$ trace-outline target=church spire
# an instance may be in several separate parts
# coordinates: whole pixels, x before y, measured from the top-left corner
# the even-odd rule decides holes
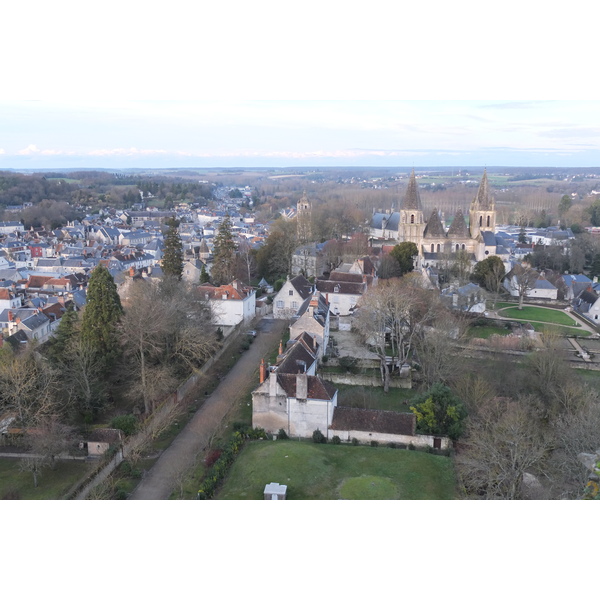
[[[415,173],[413,169],[409,179],[408,185],[404,199],[401,208],[405,210],[415,210],[422,211],[422,207],[417,183]]]
[[[486,168],[484,171],[477,194],[473,201],[473,208],[477,210],[494,210],[494,201],[490,193],[488,180]]]

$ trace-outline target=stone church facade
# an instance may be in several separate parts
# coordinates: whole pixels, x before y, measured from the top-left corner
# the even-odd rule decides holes
[[[462,210],[457,211],[450,227],[446,230],[441,220],[438,210],[434,208],[428,220],[424,220],[424,212],[414,171],[410,177],[407,189],[399,211],[390,213],[373,213],[370,229],[371,238],[382,240],[392,240],[396,243],[407,242],[414,242],[418,249],[421,262],[434,264],[444,256],[464,250],[473,261],[479,261],[495,253],[495,234],[496,218],[495,201],[490,192],[487,174],[485,170],[477,194],[471,203],[468,225]]]

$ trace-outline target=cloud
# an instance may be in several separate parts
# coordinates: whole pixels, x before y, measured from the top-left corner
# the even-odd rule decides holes
[[[168,150],[158,149],[138,149],[134,147],[130,148],[97,149],[84,153],[89,156],[144,156],[162,154],[168,154]]]

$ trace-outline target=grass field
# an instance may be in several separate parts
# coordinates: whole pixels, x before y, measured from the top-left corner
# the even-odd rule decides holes
[[[359,408],[375,410],[385,410],[397,412],[410,412],[409,406],[417,394],[415,389],[390,388],[389,392],[385,393],[382,387],[356,386],[335,383],[335,386],[338,390],[338,405],[345,407]]]
[[[473,326],[468,329],[467,334],[468,338],[476,338],[487,339],[494,335],[498,335],[503,336],[508,335],[512,332],[510,329],[503,327],[498,327],[490,325],[489,326],[485,325],[486,326]]]
[[[60,499],[94,466],[84,461],[68,460],[58,462],[55,471],[48,467],[44,469],[38,479],[38,488],[34,487],[33,475],[29,472],[20,472],[20,459],[6,458],[0,458],[0,499],[4,499],[8,494],[15,499],[31,500],[52,499]]]
[[[270,482],[277,482],[288,486],[288,500],[366,499],[410,499],[414,500],[431,499],[455,499],[455,479],[452,459],[423,452],[380,447],[322,444],[294,441],[259,441],[249,443],[240,454],[215,500],[263,499],[264,486]]]
[[[562,311],[548,308],[525,306],[521,311],[517,307],[509,306],[498,311],[498,315],[517,320],[536,321],[571,327],[581,327],[581,325],[568,315]]]

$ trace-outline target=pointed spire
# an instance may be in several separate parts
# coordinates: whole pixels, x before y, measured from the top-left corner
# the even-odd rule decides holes
[[[458,237],[465,238],[469,236],[468,230],[462,210],[463,209],[458,209],[453,220],[451,225],[448,231],[448,237]]]
[[[401,208],[405,210],[417,210],[422,211],[422,207],[417,183],[414,168],[409,179],[408,185],[404,199]]]
[[[424,237],[441,237],[445,236],[445,231],[439,215],[438,209],[434,208],[428,221],[423,234]]]
[[[490,194],[489,184],[487,175],[487,171],[485,168],[484,171],[477,194],[473,201],[473,208],[481,210],[493,210],[494,201]]]

